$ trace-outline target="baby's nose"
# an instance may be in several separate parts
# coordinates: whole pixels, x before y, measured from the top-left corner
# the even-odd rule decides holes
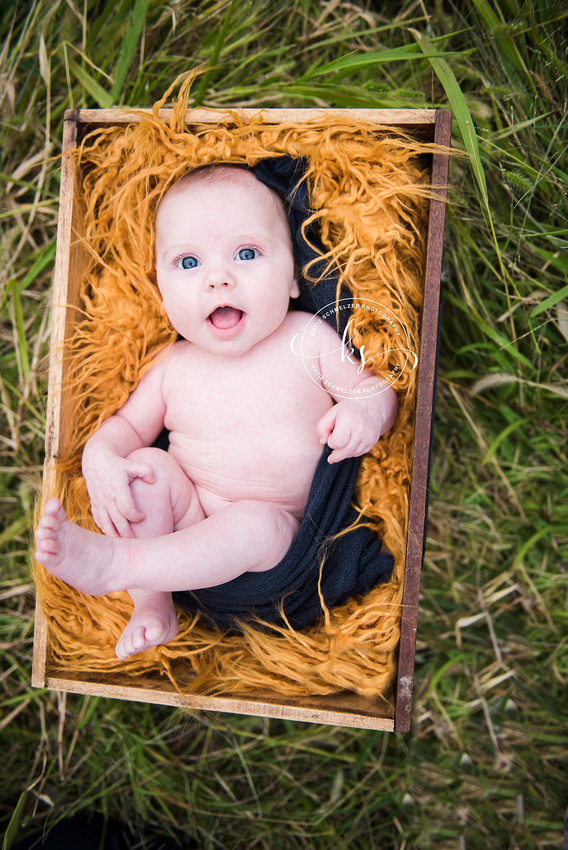
[[[236,280],[233,271],[228,267],[220,266],[210,270],[205,282],[206,289],[213,290],[220,288],[232,289],[236,284]]]

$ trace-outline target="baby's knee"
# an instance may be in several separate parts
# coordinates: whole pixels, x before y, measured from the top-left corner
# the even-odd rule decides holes
[[[286,552],[296,537],[300,526],[299,521],[290,513],[282,509],[276,509],[277,511],[273,520],[274,521],[276,530],[282,540],[286,542]]]
[[[186,478],[185,474],[175,459],[167,452],[161,449],[153,447],[137,449],[128,456],[128,460],[148,465],[152,470],[154,483],[159,482],[171,484],[178,479]]]
[[[264,541],[264,550],[262,562],[271,562],[272,567],[279,562],[287,553],[295,539],[300,526],[298,520],[289,513],[281,508],[270,504],[256,501],[249,501],[246,505],[251,514],[251,519],[256,526],[257,539]]]
[[[133,478],[130,485],[132,494],[135,498],[145,498],[145,493],[154,500],[168,494],[172,485],[182,473],[175,461],[164,451],[153,447],[137,449],[128,456],[128,460],[139,464],[143,464],[151,469],[152,473],[148,478],[143,472],[143,468],[140,469],[138,476]]]
[[[161,449],[153,447],[146,447],[135,450],[128,455],[128,460],[134,461],[140,463],[145,463],[151,466],[153,470],[159,469],[165,466],[169,466],[171,459],[167,452]]]
[[[205,515],[202,509],[193,484],[176,460],[167,452],[155,447],[137,449],[128,456],[130,460],[146,464],[152,469],[152,483],[148,483],[140,478],[132,480],[130,487],[135,501],[140,503],[140,509],[144,511],[147,504],[153,506],[166,504],[172,513],[174,529],[179,530],[204,519]]]

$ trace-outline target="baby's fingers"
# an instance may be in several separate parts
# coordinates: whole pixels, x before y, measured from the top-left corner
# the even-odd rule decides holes
[[[332,432],[327,439],[328,446],[333,449],[341,449],[348,446],[353,440],[353,435],[351,423],[338,417]]]
[[[349,450],[349,447],[343,447],[339,449],[335,449],[329,456],[328,459],[328,463],[332,464],[343,460],[349,457],[355,456],[353,452]]]
[[[109,509],[109,516],[115,530],[115,533],[120,537],[125,539],[134,537],[131,527],[130,522],[138,521],[140,520],[129,520],[124,514],[115,508]]]
[[[129,460],[124,461],[124,468],[128,475],[130,482],[135,479],[140,479],[144,481],[148,484],[153,484],[155,481],[153,470],[151,466],[147,463]]]
[[[105,507],[93,507],[92,511],[94,520],[99,529],[106,535],[112,537],[130,538],[134,537],[131,527],[131,523],[138,522],[144,519],[144,515],[136,509],[134,502],[130,502],[124,497],[120,505],[118,499],[115,503]]]
[[[372,448],[373,441],[369,434],[364,430],[358,422],[349,422],[345,421],[342,423],[338,423],[328,441],[328,445],[334,450],[328,459],[331,464],[350,457],[357,457],[364,454]]]
[[[129,523],[137,523],[143,520],[145,516],[142,512],[137,509],[129,489],[123,494],[119,495],[116,499],[116,511],[110,509],[111,518],[120,534],[120,530],[116,524],[116,520],[118,517],[119,523],[122,518]]]
[[[93,505],[92,509],[92,513],[94,521],[97,526],[106,536],[117,537],[118,533],[111,519],[107,510],[103,508],[97,508]]]
[[[319,420],[316,427],[319,438],[322,445],[328,442],[328,440],[334,429],[336,417],[336,406],[334,406]]]
[[[332,453],[328,456],[328,463],[335,463],[345,459],[354,455],[352,445],[352,441],[348,435],[346,439],[344,435],[336,436],[335,430],[328,440],[329,447],[333,449]]]

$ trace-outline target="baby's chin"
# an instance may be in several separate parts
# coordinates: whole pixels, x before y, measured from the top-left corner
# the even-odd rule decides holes
[[[223,337],[210,334],[200,338],[190,338],[180,335],[193,346],[220,358],[233,359],[241,356],[247,353],[256,346],[259,340],[252,340],[244,335],[239,335]]]

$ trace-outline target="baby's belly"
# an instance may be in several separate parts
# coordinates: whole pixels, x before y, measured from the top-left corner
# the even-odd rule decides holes
[[[169,452],[175,458],[197,489],[205,513],[209,515],[229,502],[254,499],[272,503],[288,511],[300,520],[303,514],[316,466],[321,456],[322,447],[316,442],[306,444],[305,437],[301,445],[287,445],[277,438],[267,444],[258,443],[237,447],[231,439],[220,441],[193,440],[176,432],[171,432]]]

